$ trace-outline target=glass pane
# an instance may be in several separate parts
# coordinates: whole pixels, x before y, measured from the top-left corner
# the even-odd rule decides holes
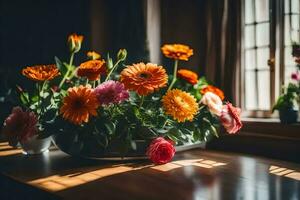
[[[292,15],[291,17],[292,25],[292,29],[297,30],[299,30],[299,20],[300,16],[298,15]]]
[[[257,39],[256,44],[258,46],[269,45],[269,23],[261,23],[263,24],[258,24],[256,27],[256,41]]]
[[[299,13],[300,11],[299,4],[299,0],[291,0],[292,7],[291,5],[292,14],[293,13]],[[286,1],[288,0],[284,0]]]
[[[265,69],[265,68],[269,69],[267,62],[268,62],[269,56],[269,48],[258,48],[257,51],[257,68],[260,69]]]
[[[290,3],[289,0],[285,0],[284,3],[284,13],[289,13],[290,11],[289,12],[290,7]]]
[[[245,74],[245,99],[246,109],[248,110],[252,110],[256,109],[256,95],[255,78],[255,72],[253,71],[246,71]]]
[[[255,46],[254,41],[254,25],[248,25],[250,26],[245,26],[245,48],[253,47]]]
[[[284,40],[285,45],[291,45],[291,35],[290,28],[291,30],[290,25],[290,20],[289,15],[285,15],[284,20],[284,28],[285,28],[284,32],[285,42]]]
[[[269,19],[269,0],[256,0],[255,4],[256,6],[256,20],[257,22],[264,21],[268,21]]]
[[[255,50],[246,50],[245,53],[245,68],[248,69],[255,69]]]
[[[259,103],[258,108],[261,110],[266,110],[270,109],[270,74],[269,70],[266,70],[262,71],[258,71],[258,91],[259,95],[258,96]]]
[[[252,23],[254,22],[253,7],[253,1],[255,0],[245,0],[245,23]]]
[[[291,65],[289,66],[285,66],[285,85],[288,85],[289,82],[292,82],[291,75],[292,73],[296,71],[296,69],[295,65]]]
[[[287,65],[295,65],[294,58],[293,60],[292,53],[292,48],[290,47],[285,47],[284,52],[284,64]]]

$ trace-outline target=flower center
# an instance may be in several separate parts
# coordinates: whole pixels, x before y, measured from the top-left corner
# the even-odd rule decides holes
[[[76,99],[75,101],[74,99],[73,106],[74,109],[78,109],[82,108],[83,104],[84,104],[82,100],[83,99]]]
[[[139,77],[146,79],[148,79],[150,76],[150,74],[143,72],[142,71],[139,75]]]

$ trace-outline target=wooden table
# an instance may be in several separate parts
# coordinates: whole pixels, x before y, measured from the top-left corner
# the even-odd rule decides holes
[[[202,150],[193,150],[177,154],[173,162],[163,165],[155,166],[146,161],[126,162],[110,162],[87,160],[70,157],[58,150],[54,149],[49,152],[39,156],[25,156],[18,150],[12,149],[5,143],[0,143],[0,199],[40,199],[102,199],[124,199],[136,200],[165,199],[180,200],[193,199],[198,200],[205,199],[250,199],[273,199],[300,199],[300,165],[248,156],[243,155]]]

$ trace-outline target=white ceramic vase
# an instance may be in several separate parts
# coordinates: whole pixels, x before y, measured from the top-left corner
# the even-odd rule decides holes
[[[32,155],[41,154],[48,151],[49,148],[51,144],[52,138],[51,136],[47,138],[41,139],[37,139],[38,135],[36,135],[30,138],[25,142],[21,142],[21,146],[23,150],[24,154],[28,155]]]

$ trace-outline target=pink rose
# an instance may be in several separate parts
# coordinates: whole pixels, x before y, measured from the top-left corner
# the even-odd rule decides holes
[[[208,106],[208,108],[211,113],[216,115],[219,116],[221,115],[221,113],[223,105],[221,98],[217,95],[211,92],[206,92],[203,96],[201,100],[201,103]]]
[[[175,153],[175,149],[172,141],[168,140],[166,140],[162,137],[157,137],[159,138],[154,139],[149,146],[146,153],[149,158],[153,163],[158,164],[164,164],[170,161],[174,157]]]
[[[300,73],[299,72],[295,72],[291,74],[291,79],[295,80],[296,81],[300,81]]]
[[[2,133],[8,138],[10,144],[15,145],[18,141],[23,142],[27,140],[29,138],[38,133],[38,130],[37,125],[38,121],[37,117],[34,112],[26,111],[24,112],[21,107],[14,107],[11,114],[8,116],[4,122]]]
[[[229,134],[233,134],[240,130],[242,127],[242,123],[240,119],[240,115],[241,109],[239,108],[233,107],[231,103],[226,103],[228,104],[224,105],[221,114],[220,119],[222,124],[226,130]]]

